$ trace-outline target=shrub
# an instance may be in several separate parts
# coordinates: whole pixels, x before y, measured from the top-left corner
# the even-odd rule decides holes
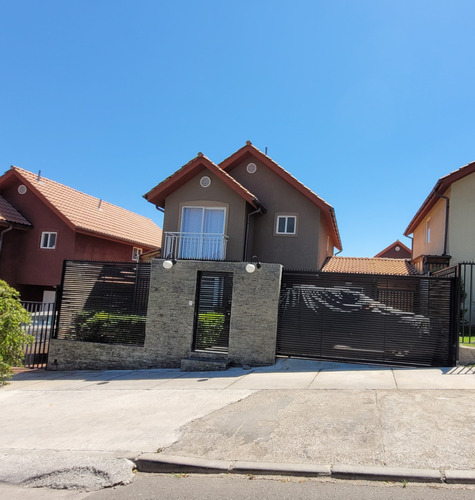
[[[75,327],[77,339],[88,342],[113,343],[116,341],[115,336],[116,332],[135,332],[139,331],[145,327],[146,318],[144,316],[132,315],[127,315],[116,313],[109,313],[105,311],[82,311],[76,316],[75,323]]]
[[[24,355],[23,350],[24,344],[30,344],[35,340],[33,336],[26,333],[22,328],[22,324],[26,324],[30,322],[30,316],[26,310],[22,307],[18,291],[11,287],[4,281],[0,280],[0,385],[4,385],[7,379],[11,378],[12,371],[10,367],[23,365]]]
[[[222,333],[225,319],[225,314],[214,312],[207,312],[205,313],[199,313],[198,318],[198,325],[199,339],[197,347],[202,348],[213,347]]]

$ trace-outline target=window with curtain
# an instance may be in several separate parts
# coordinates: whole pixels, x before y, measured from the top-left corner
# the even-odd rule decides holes
[[[183,207],[181,225],[181,240],[179,250],[179,258],[202,259],[220,260],[224,258],[224,233],[226,212],[224,208],[192,207]]]

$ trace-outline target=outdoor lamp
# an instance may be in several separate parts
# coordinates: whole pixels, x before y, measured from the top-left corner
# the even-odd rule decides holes
[[[163,263],[163,267],[166,269],[170,269],[175,265],[177,261],[174,257],[173,253],[169,253],[165,261]]]
[[[261,268],[261,264],[259,261],[257,256],[253,256],[250,263],[247,264],[245,268],[248,273],[252,273],[255,272],[256,268],[259,269]]]

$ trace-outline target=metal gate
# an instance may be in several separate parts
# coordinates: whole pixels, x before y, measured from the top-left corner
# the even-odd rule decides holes
[[[409,277],[324,273],[283,272],[280,302],[277,345],[277,354],[348,361],[431,366],[451,366],[455,364],[457,340],[456,329],[457,317],[456,280],[452,278]]]
[[[233,273],[199,271],[198,276],[194,331],[193,346],[193,351],[209,351],[223,353],[227,353],[229,345],[229,329],[231,309],[233,278]]]
[[[28,334],[33,335],[34,339],[33,344],[24,346],[24,367],[31,368],[45,367],[47,362],[49,342],[54,330],[56,317],[55,303],[29,302],[22,302],[22,306],[30,313],[31,320],[30,323],[22,327]]]

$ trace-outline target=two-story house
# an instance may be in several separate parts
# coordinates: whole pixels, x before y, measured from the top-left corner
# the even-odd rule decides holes
[[[410,222],[404,234],[408,236],[413,235],[412,256],[412,261],[419,272],[423,274],[465,261],[475,260],[475,161],[439,179],[432,190]]]
[[[23,300],[53,302],[56,288],[61,282],[63,260],[128,261],[138,261],[141,253],[161,247],[161,229],[149,219],[51,180],[18,167],[11,167],[0,179],[0,278],[19,290]]]
[[[164,210],[162,256],[172,255],[178,259],[248,261],[255,255],[262,262],[279,263],[288,269],[319,270],[327,257],[333,255],[334,248],[342,249],[334,208],[249,142],[218,165],[200,153],[192,160],[148,192],[144,197],[158,208]]]

